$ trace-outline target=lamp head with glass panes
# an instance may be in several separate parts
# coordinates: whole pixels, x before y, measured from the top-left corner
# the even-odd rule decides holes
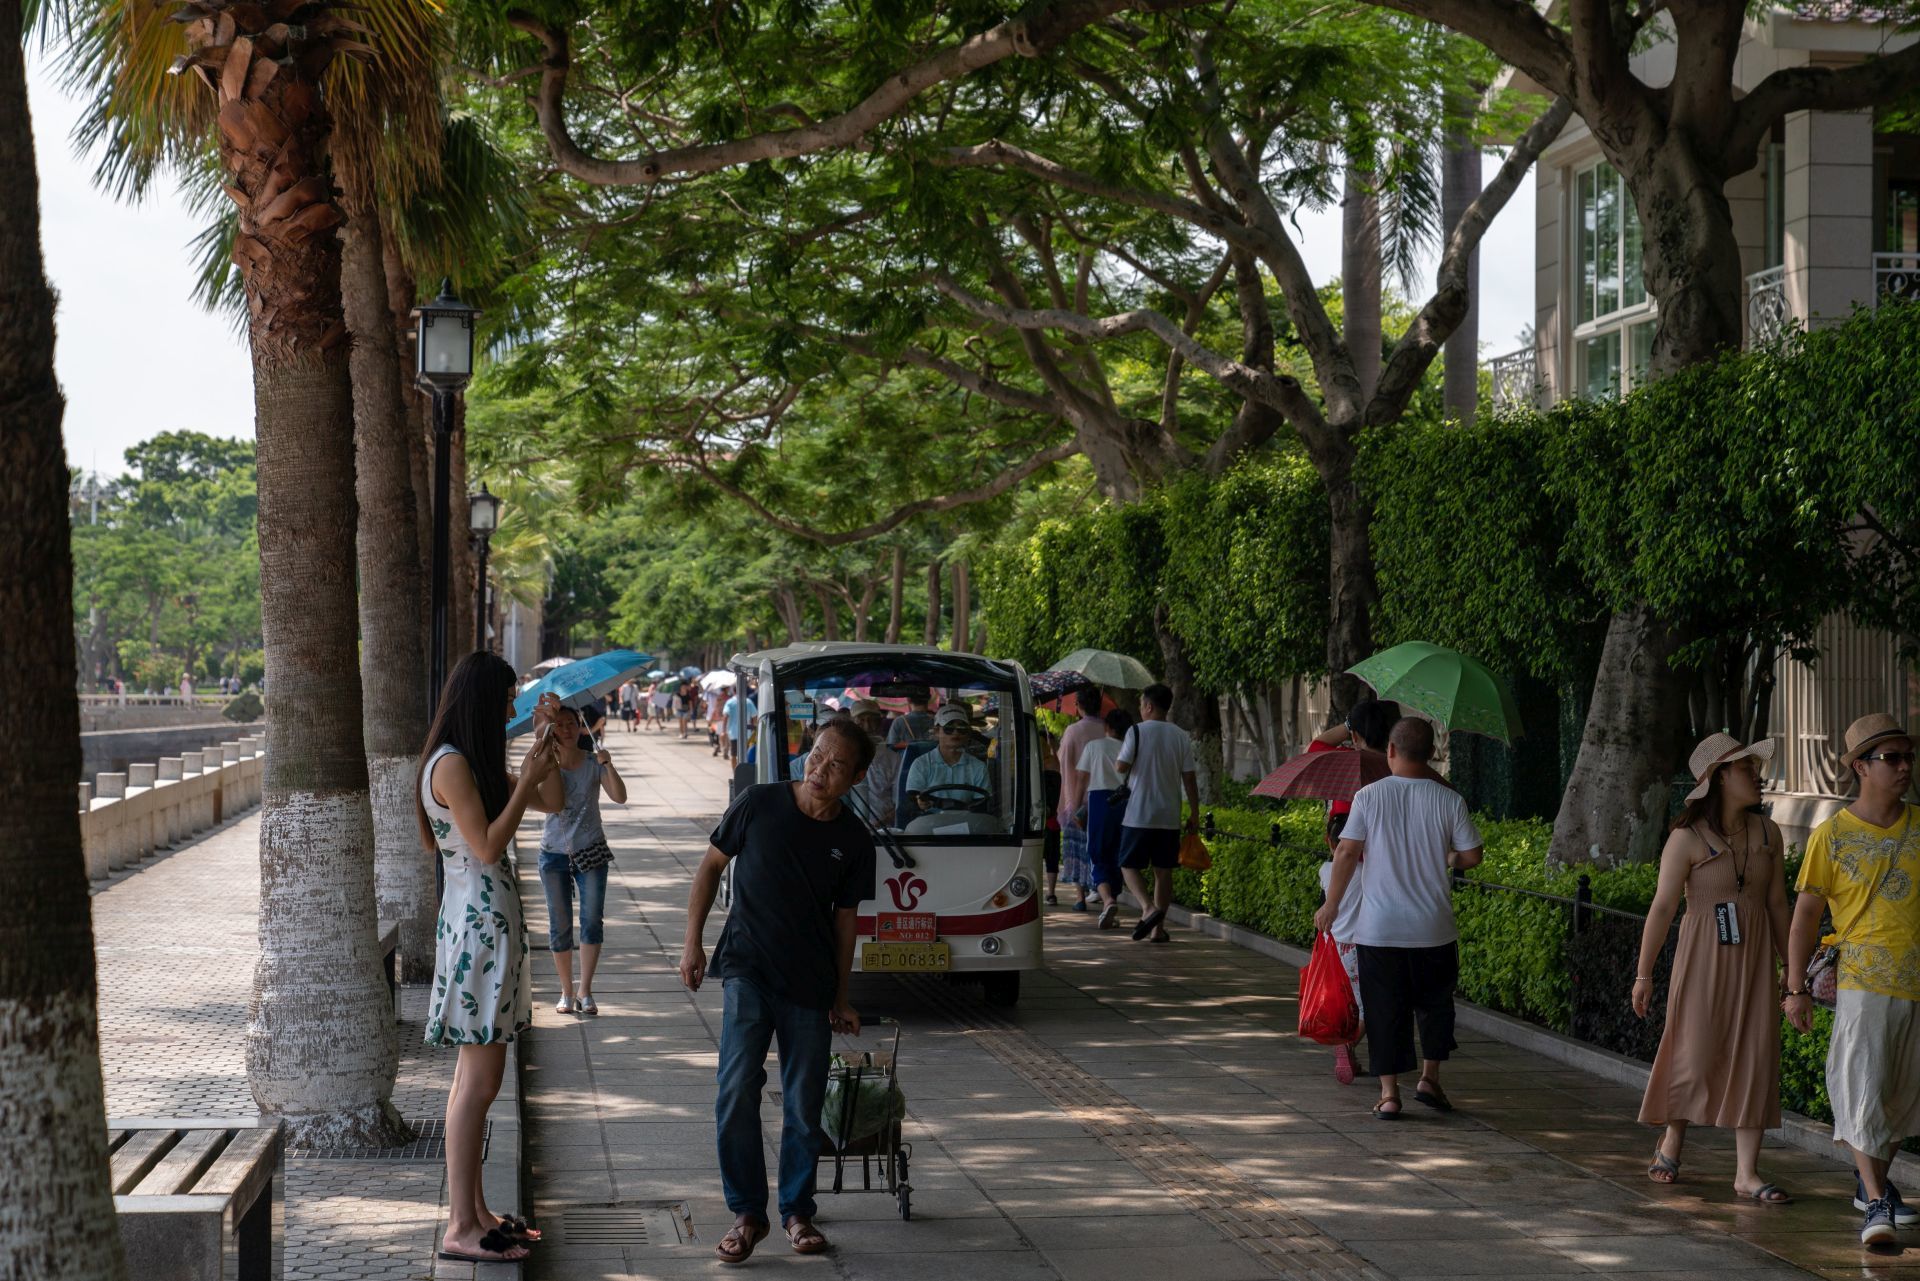
[[[452,292],[450,279],[443,279],[439,297],[412,310],[416,325],[417,382],[423,387],[438,391],[459,391],[469,382],[472,373],[475,326],[481,311],[460,301]]]
[[[498,527],[500,498],[490,493],[483,482],[479,491],[469,494],[470,532],[477,536],[484,537],[491,535]]]

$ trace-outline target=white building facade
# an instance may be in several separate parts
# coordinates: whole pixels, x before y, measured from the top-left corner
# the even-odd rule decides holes
[[[1794,113],[1778,124],[1756,167],[1731,182],[1727,189],[1746,282],[1745,335],[1748,345],[1763,344],[1794,324],[1808,328],[1837,322],[1887,296],[1920,297],[1920,136],[1880,130],[1873,111]],[[1532,345],[1492,360],[1495,407],[1624,394],[1646,378],[1657,314],[1643,277],[1640,224],[1625,187],[1577,116],[1542,156],[1536,168],[1535,326]],[[1835,618],[1819,630],[1820,661],[1813,667],[1781,659],[1773,704],[1775,816],[1795,839],[1842,803],[1851,782],[1837,758],[1846,724],[1869,711],[1890,711],[1904,720],[1919,702],[1913,672],[1898,659],[1898,639]],[[1783,66],[1846,65],[1912,42],[1862,5],[1824,0],[1748,18],[1735,79],[1743,92]],[[1635,56],[1635,72],[1656,86],[1671,78],[1676,46],[1661,41]]]

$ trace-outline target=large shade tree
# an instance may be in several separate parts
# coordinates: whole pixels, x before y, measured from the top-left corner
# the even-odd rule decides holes
[[[1630,6],[1611,0],[1568,0],[1542,10],[1520,0],[1371,0],[1377,4],[1440,23],[1476,40],[1545,90],[1570,102],[1630,191],[1644,234],[1644,279],[1659,311],[1649,370],[1655,379],[1711,359],[1741,343],[1743,276],[1727,184],[1757,166],[1761,147],[1784,116],[1801,111],[1852,111],[1903,100],[1920,88],[1920,43],[1854,64],[1785,66],[1742,91],[1738,71],[1751,4],[1743,0],[1661,0]],[[1651,856],[1657,847],[1668,804],[1665,782],[1683,756],[1688,727],[1690,674],[1674,660],[1696,637],[1650,607],[1638,606],[1614,614],[1608,626],[1581,746],[1556,824],[1551,857],[1564,862]],[[1657,84],[1634,64],[1635,48],[1652,37],[1673,41],[1671,81]],[[1898,4],[1873,8],[1843,6],[1851,15],[1882,20],[1890,32],[1912,9]]]
[[[953,507],[1013,489],[1068,454],[1084,454],[1106,495],[1127,502],[1189,469],[1219,476],[1244,452],[1296,440],[1322,476],[1336,528],[1327,666],[1336,673],[1367,653],[1374,591],[1366,505],[1353,478],[1359,432],[1403,415],[1468,301],[1470,257],[1485,229],[1567,113],[1559,102],[1529,127],[1488,190],[1458,210],[1443,247],[1439,283],[1384,351],[1378,283],[1384,261],[1418,239],[1425,177],[1451,103],[1492,64],[1468,44],[1401,20],[1359,22],[1300,6],[1257,5],[1223,18],[1192,13],[1118,18],[1066,42],[1047,60],[1003,64],[902,114],[879,139],[829,158],[759,164],[725,182],[680,183],[670,198],[583,196],[576,222],[584,249],[551,266],[547,291],[569,305],[560,341],[594,353],[574,378],[582,399],[611,405],[612,440],[696,470],[786,532],[833,546],[882,534],[929,503]],[[873,367],[921,376],[1021,427],[1000,437],[999,471],[945,482],[909,468],[888,494],[903,501],[862,521],[832,522],[767,496],[778,483],[755,472],[760,436],[804,414],[812,379]],[[1332,309],[1311,280],[1285,218],[1299,207],[1331,200],[1344,182],[1354,215],[1345,275],[1375,281]],[[1212,740],[1213,693],[1178,679],[1176,715]],[[1165,628],[1158,658],[1176,678],[1187,665]],[[621,232],[654,224],[663,232],[648,253]],[[948,420],[923,416],[909,441],[956,429]],[[565,171],[617,187],[614,171],[563,164]]]
[[[0,672],[0,728],[11,745],[0,766],[7,802],[0,814],[0,870],[23,906],[0,927],[0,1161],[8,1189],[0,1201],[0,1247],[11,1275],[59,1281],[125,1277],[108,1173],[103,1085],[99,1059],[94,945],[74,786],[81,772],[74,639],[70,626],[72,577],[66,498],[68,477],[61,431],[64,403],[54,375],[54,296],[45,279],[40,248],[38,190],[17,0],[0,0],[0,235],[0,448],[8,459],[0,489],[0,608],[8,622],[8,660]]]

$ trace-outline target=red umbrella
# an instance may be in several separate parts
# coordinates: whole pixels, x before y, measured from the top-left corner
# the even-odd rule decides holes
[[[1255,795],[1277,798],[1312,798],[1338,802],[1350,802],[1358,788],[1389,775],[1386,755],[1369,749],[1340,748],[1336,750],[1305,753],[1288,761],[1265,777],[1252,790]]]

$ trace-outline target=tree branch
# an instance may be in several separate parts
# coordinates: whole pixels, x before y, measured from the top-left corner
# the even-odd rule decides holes
[[[1772,72],[1735,105],[1726,148],[1727,155],[1749,164],[1776,121],[1787,113],[1803,110],[1853,110],[1884,103],[1920,82],[1920,41],[1896,53],[1846,68],[1792,67]]]
[[[918,347],[910,346],[887,353],[865,336],[843,334],[806,325],[802,331],[875,360],[896,360],[939,375],[965,390],[1007,407],[1066,420],[1065,406],[1056,398],[1012,386]]]
[[[1126,8],[1179,9],[1194,0],[1051,0],[895,73],[850,110],[792,129],[764,131],[730,141],[657,150],[634,160],[605,160],[590,154],[575,141],[565,119],[564,100],[571,63],[568,34],[524,10],[508,10],[508,22],[540,40],[546,52],[540,86],[533,103],[537,120],[559,169],[587,183],[608,186],[652,185],[670,177],[712,172],[763,160],[799,156],[849,146],[907,107],[920,93],[1014,56],[1037,57],[1053,50],[1075,33]]]
[[[1574,89],[1573,62],[1566,34],[1549,22],[1528,0],[1373,0],[1379,4],[1446,27],[1483,44],[1504,62],[1510,63],[1557,96],[1570,95]]]
[[[1251,246],[1277,278],[1290,317],[1312,361],[1322,396],[1341,419],[1354,419],[1364,407],[1360,402],[1359,381],[1349,350],[1327,314],[1307,266],[1260,181],[1253,162],[1232,136],[1211,57],[1203,47],[1196,47],[1194,60],[1199,89],[1209,120],[1206,132],[1207,152],[1228,198],[1260,238]]]
[[[1570,100],[1562,95],[1523,134],[1492,181],[1465,210],[1447,240],[1436,275],[1436,290],[1395,346],[1366,411],[1364,423],[1387,422],[1399,416],[1442,345],[1460,323],[1470,305],[1468,269],[1472,255],[1496,215],[1503,208],[1542,151],[1559,135],[1573,112]]]
[[[1249,365],[1271,370],[1275,355],[1275,334],[1264,284],[1252,255],[1243,250],[1231,250],[1224,265],[1234,270],[1237,300],[1242,319],[1243,343],[1242,360]],[[1271,439],[1284,421],[1280,413],[1267,405],[1244,402],[1227,430],[1210,447],[1203,463],[1209,475],[1219,476],[1246,451]],[[1312,430],[1325,430],[1323,425]]]
[[[662,455],[655,460],[658,464],[696,472],[723,493],[740,502],[761,519],[785,533],[827,547],[846,546],[886,534],[912,518],[926,513],[945,511],[998,497],[1043,468],[1079,453],[1078,441],[1070,440],[1041,451],[974,488],[905,504],[878,520],[850,531],[825,531],[778,514],[748,492],[719,476],[702,456],[695,454]]]
[[[930,278],[939,291],[972,313],[1017,330],[1034,331],[1057,329],[1095,341],[1104,341],[1144,331],[1242,397],[1277,408],[1293,421],[1319,419],[1318,410],[1297,379],[1265,371],[1222,356],[1191,337],[1164,314],[1149,308],[1138,308],[1100,319],[1060,309],[1028,309],[1003,306],[975,296],[945,273],[935,272]]]
[[[933,163],[951,167],[1004,168],[1020,171],[1065,189],[1158,213],[1183,221],[1232,243],[1254,247],[1248,228],[1221,212],[1172,194],[1121,186],[997,139],[973,146],[945,148],[932,154]]]

